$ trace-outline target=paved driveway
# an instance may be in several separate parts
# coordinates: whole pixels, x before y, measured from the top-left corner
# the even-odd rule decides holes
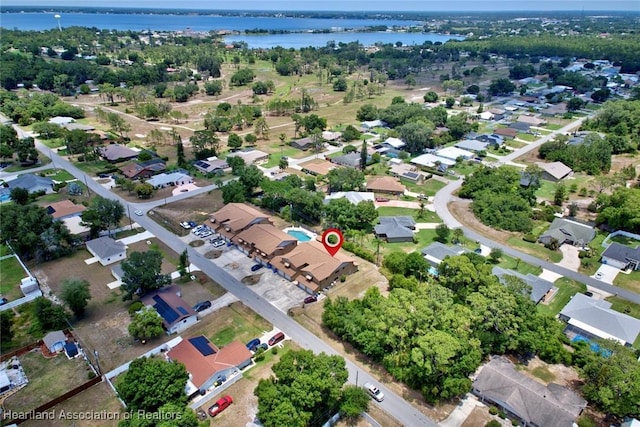
[[[580,260],[578,255],[579,251],[577,247],[567,244],[562,244],[559,249],[563,256],[562,260],[556,264],[576,272],[577,272],[580,266]]]
[[[606,283],[613,284],[613,282],[620,270],[612,266],[608,265],[602,264],[593,277],[598,280],[602,281]]]

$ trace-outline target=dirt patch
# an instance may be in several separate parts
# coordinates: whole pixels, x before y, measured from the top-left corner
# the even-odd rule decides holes
[[[189,246],[194,247],[200,247],[204,245],[206,243],[202,240],[196,240],[189,242]]]
[[[154,208],[149,214],[150,217],[163,226],[176,234],[183,236],[190,232],[180,226],[180,222],[190,220],[201,223],[208,219],[210,214],[218,210],[224,206],[220,190],[213,190],[207,193],[201,194]]]
[[[260,280],[262,276],[262,274],[258,274],[254,275],[250,275],[243,278],[241,280],[242,283],[249,286],[257,284]]]
[[[521,373],[537,381],[546,385],[552,382],[569,388],[578,391],[576,387],[582,384],[577,371],[573,368],[560,364],[548,364],[537,357],[533,357],[526,365],[519,364],[517,365]],[[547,371],[551,376],[546,380],[540,377],[542,376],[533,374],[542,371]]]
[[[489,413],[487,407],[474,407],[469,415],[462,424],[461,427],[476,427],[485,426],[493,417]]]
[[[223,251],[217,250],[213,250],[206,253],[205,256],[208,259],[216,259],[220,257],[223,253]]]

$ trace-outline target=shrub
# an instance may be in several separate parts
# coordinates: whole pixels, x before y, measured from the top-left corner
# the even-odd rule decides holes
[[[492,415],[497,415],[499,411],[498,410],[497,408],[492,406],[492,407],[489,408],[489,413]]]
[[[375,255],[371,252],[358,246],[352,242],[344,242],[342,248],[350,252],[351,252],[357,256],[370,262],[375,262]]]
[[[341,275],[340,278],[340,282],[343,283],[346,281],[346,277],[345,275]]]
[[[272,350],[271,349],[273,355],[277,355],[278,353],[278,347],[273,347]]]
[[[538,242],[536,236],[530,233],[527,233],[523,235],[522,239],[527,242],[534,243]]]
[[[501,423],[495,420],[491,420],[484,426],[487,427],[501,427]]]
[[[132,316],[138,311],[142,309],[144,307],[143,306],[142,302],[138,301],[136,301],[131,304],[128,309],[128,313]]]

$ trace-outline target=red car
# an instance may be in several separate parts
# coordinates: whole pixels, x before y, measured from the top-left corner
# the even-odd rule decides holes
[[[218,400],[217,402],[208,409],[209,415],[212,417],[214,417],[231,405],[233,401],[231,396],[227,395]]]

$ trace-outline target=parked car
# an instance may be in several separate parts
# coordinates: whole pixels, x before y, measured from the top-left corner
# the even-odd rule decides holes
[[[195,234],[196,234],[202,230],[205,226],[204,225],[200,225],[193,228],[192,233]]]
[[[377,387],[372,384],[368,382],[364,384],[366,391],[370,394],[372,398],[379,402],[383,401],[384,399],[384,395]]]
[[[595,278],[598,279],[602,279],[603,275],[603,273],[602,272],[598,272],[595,274]]]
[[[587,292],[584,292],[584,295],[589,297],[593,297],[593,293],[589,291],[585,291]]]
[[[259,349],[261,349],[265,351],[268,350],[268,344],[266,343],[261,343],[260,345],[256,347],[256,352]]]
[[[212,246],[215,248],[221,247],[225,245],[225,241],[223,240],[217,240],[212,243]]]
[[[273,346],[282,341],[285,339],[285,336],[283,332],[279,332],[270,338],[268,342],[269,346]]]
[[[193,227],[187,222],[180,222],[180,226],[184,228],[185,229],[189,229]]]
[[[192,228],[198,226],[196,225],[198,224],[193,221],[188,221],[187,224]]]
[[[210,416],[214,417],[223,411],[234,402],[231,396],[227,395],[218,400],[215,404],[210,407],[208,411]]]
[[[0,306],[8,303],[8,299],[5,297],[0,297]]]
[[[203,301],[198,303],[192,308],[197,312],[201,312],[207,309],[211,308],[212,304],[211,301]]]
[[[254,272],[259,270],[263,268],[264,266],[261,264],[256,264],[251,267],[251,271]]]
[[[135,215],[140,216],[144,215],[142,214],[144,213],[140,210],[136,210],[135,213]]]
[[[257,347],[261,344],[261,340],[258,338],[254,338],[256,339],[253,339],[246,344],[247,349],[251,351],[255,351]]]
[[[389,200],[388,198],[382,197],[376,197],[375,200],[377,202],[388,202]]]
[[[317,302],[317,298],[314,294],[313,296],[309,296],[304,299],[304,303],[307,304]]]

